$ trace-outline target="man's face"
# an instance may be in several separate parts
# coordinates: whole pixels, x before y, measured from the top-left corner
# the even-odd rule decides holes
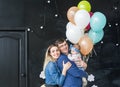
[[[58,44],[58,46],[61,52],[62,53],[67,55],[68,53],[68,45],[66,41],[62,42],[64,43]]]

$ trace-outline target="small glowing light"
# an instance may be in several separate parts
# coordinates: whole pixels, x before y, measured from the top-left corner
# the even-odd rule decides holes
[[[109,22],[108,25],[110,28],[112,26]]]
[[[55,14],[55,17],[58,17],[58,14]]]
[[[101,41],[101,45],[102,44],[105,42]]]
[[[117,10],[118,9],[115,5],[114,9]]]
[[[119,46],[118,42],[116,45],[117,46]]]
[[[40,29],[43,29],[45,27],[41,26],[40,25]]]
[[[116,26],[118,26],[118,23],[115,23]]]
[[[107,26],[111,27],[113,25],[110,24]]]
[[[47,3],[50,3],[52,1],[48,0]]]
[[[28,28],[27,31],[30,31],[30,28]]]

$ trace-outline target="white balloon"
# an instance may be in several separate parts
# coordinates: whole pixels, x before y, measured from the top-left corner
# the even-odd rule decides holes
[[[70,22],[68,22],[66,26],[66,29],[69,29],[74,27],[75,25]]]
[[[67,30],[66,28],[66,36],[69,41],[74,44],[78,43],[80,39],[84,34],[84,30],[78,29],[80,28],[76,26],[70,22],[66,25]]]
[[[90,20],[90,16],[89,13],[85,10],[78,10],[75,15],[74,18],[75,24],[82,29],[87,28],[85,27],[89,24]]]

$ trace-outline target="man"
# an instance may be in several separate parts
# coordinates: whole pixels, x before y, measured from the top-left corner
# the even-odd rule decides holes
[[[59,48],[62,54],[68,55],[69,53],[69,49],[68,44],[64,38],[59,38],[61,39],[57,39],[55,42],[55,46],[56,44]],[[83,64],[84,69],[88,68],[87,67],[87,65],[83,60],[84,63]],[[81,65],[80,62],[76,62],[76,63],[79,67]]]
[[[66,78],[64,83],[63,86],[64,87],[82,87],[82,77],[86,77],[87,79],[87,75],[86,72],[83,71],[79,69],[78,68],[75,63],[69,60],[67,56],[69,52],[68,44],[67,43],[65,39],[61,38],[55,41],[55,46],[56,44],[59,48],[62,54],[61,55],[57,61],[58,68],[60,69],[60,72],[63,68],[62,63],[63,61],[66,62],[70,61],[72,65],[71,67],[67,72]],[[88,66],[86,65],[88,64],[82,64],[85,66],[82,66],[86,68]]]

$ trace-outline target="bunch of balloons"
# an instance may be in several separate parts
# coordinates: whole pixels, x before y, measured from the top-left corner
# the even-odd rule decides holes
[[[66,26],[66,36],[69,41],[74,44],[79,44],[81,48],[80,50],[83,55],[87,55],[92,51],[93,47],[93,45],[94,45],[100,41],[101,41],[104,35],[103,27],[104,28],[106,24],[106,18],[104,14],[100,12],[91,12],[91,5],[87,0],[83,0],[79,2],[77,6],[73,6],[68,9],[67,13],[67,17],[69,21]],[[85,33],[86,30],[89,33]]]

